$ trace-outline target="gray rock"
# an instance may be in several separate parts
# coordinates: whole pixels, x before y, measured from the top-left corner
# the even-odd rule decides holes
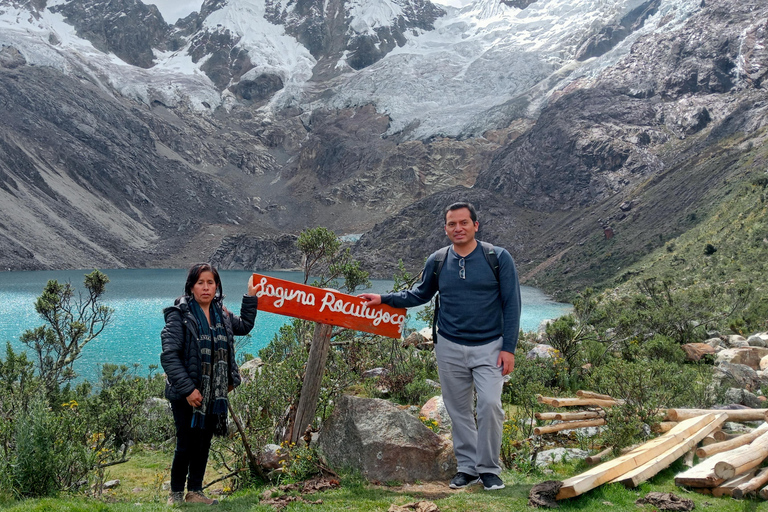
[[[536,466],[543,466],[567,461],[577,459],[584,459],[589,456],[589,451],[573,448],[554,448],[556,449],[545,450],[537,453],[536,460]]]
[[[259,461],[262,467],[269,470],[275,470],[281,468],[281,462],[288,460],[289,454],[287,450],[281,453],[281,446],[274,444],[268,444],[263,447],[259,457]]]
[[[768,347],[768,335],[762,334],[757,334],[750,336],[747,340],[748,345],[756,347],[764,347],[762,348]]]
[[[103,487],[105,489],[112,489],[117,487],[121,484],[119,479],[114,479],[104,482]]]
[[[374,368],[363,372],[362,375],[363,378],[371,378],[385,376],[390,372],[386,368],[378,367],[379,368]]]
[[[714,381],[726,386],[740,388],[750,390],[757,390],[760,386],[760,380],[756,371],[747,365],[739,364],[735,364],[727,362],[721,362],[716,365],[713,377]]]
[[[763,402],[754,394],[744,389],[736,388],[730,388],[726,393],[725,399],[730,402],[743,405],[752,408],[760,408],[763,406]]]
[[[724,342],[728,348],[735,348],[744,347],[748,346],[747,339],[740,335],[729,335],[724,337],[725,338]]]
[[[716,364],[722,362],[728,362],[734,364],[739,364],[746,365],[755,370],[759,370],[761,359],[768,355],[768,348],[744,346],[722,350],[716,354]]]
[[[551,359],[556,357],[559,355],[559,351],[558,351],[549,345],[543,344],[536,344],[532,349],[527,352],[526,357],[528,359],[537,359],[535,358]]]
[[[264,364],[260,357],[255,357],[243,363],[239,368],[241,376],[243,383],[246,383],[253,379],[255,376],[261,374],[262,367]]]
[[[457,469],[451,444],[430,430],[417,418],[384,400],[361,398],[344,395],[339,399],[331,416],[321,427],[318,447],[332,468],[350,468],[358,471],[369,480],[382,482],[393,481],[405,482],[446,480],[451,478]]]
[[[721,347],[725,346],[723,340],[719,337],[712,337],[708,339],[703,342],[707,344],[714,348]]]

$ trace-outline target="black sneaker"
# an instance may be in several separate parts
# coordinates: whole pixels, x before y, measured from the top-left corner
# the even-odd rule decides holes
[[[460,489],[479,482],[480,478],[476,476],[470,475],[466,473],[461,472],[457,472],[450,482],[449,487],[453,489]]]
[[[490,473],[484,473],[480,475],[485,491],[486,490],[494,490],[503,489],[505,486],[503,482],[498,475]]]

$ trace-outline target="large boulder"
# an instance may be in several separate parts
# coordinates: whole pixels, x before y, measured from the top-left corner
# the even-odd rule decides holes
[[[318,448],[332,467],[344,467],[359,471],[369,480],[382,482],[393,481],[406,482],[448,480],[456,473],[456,463],[451,443],[433,432],[418,419],[385,400],[362,398],[345,395],[339,399],[331,416],[322,426],[318,442]]]
[[[760,347],[768,347],[768,334],[764,333],[758,333],[751,336],[747,339],[747,343],[751,346]]]
[[[731,387],[741,388],[749,390],[755,390],[760,389],[761,383],[760,378],[755,370],[746,365],[730,363],[723,360],[717,364],[713,378],[717,383]]]
[[[535,344],[532,349],[527,352],[526,357],[528,359],[536,359],[540,358],[545,359],[554,359],[560,357],[560,354],[558,350],[551,346],[546,344]]]
[[[732,348],[723,350],[718,353],[716,359],[718,363],[722,362],[726,362],[734,364],[739,364],[748,366],[754,370],[759,370],[761,359],[767,355],[768,355],[768,348],[756,347],[741,347],[737,348]]]
[[[763,405],[760,399],[754,394],[744,389],[738,388],[729,388],[726,394],[726,399],[728,402],[738,404],[757,409],[762,408]]]

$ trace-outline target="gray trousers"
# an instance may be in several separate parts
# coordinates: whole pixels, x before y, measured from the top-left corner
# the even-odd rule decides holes
[[[502,337],[488,344],[474,347],[456,344],[438,335],[438,342],[435,347],[435,351],[444,403],[451,420],[454,451],[458,465],[458,471],[475,476],[484,473],[499,474],[502,470],[499,462],[504,416],[501,401],[503,382],[502,368],[497,366],[498,356],[502,346]],[[477,391],[476,423],[474,411],[474,390]]]

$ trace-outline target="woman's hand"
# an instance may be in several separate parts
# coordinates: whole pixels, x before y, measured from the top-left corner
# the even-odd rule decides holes
[[[186,397],[187,402],[194,408],[201,407],[203,398],[202,395],[198,389],[195,389],[190,395]]]
[[[256,287],[254,285],[254,279],[252,275],[248,280],[248,290],[247,295],[252,296],[256,295],[257,291]]]

